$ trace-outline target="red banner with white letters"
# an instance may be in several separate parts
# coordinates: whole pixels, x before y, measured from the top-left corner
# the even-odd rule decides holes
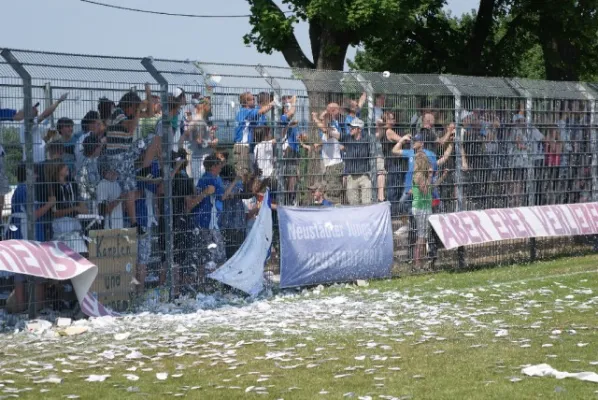
[[[581,203],[579,204],[553,205],[504,209],[493,209],[477,211],[469,211],[446,214],[439,214],[430,216],[429,221],[447,250],[463,246],[513,239],[521,239],[537,237],[554,237],[598,234],[598,203]]]
[[[21,240],[0,241],[0,271],[3,271],[55,280],[71,280],[72,285],[81,306],[81,310],[87,315],[92,317],[111,316],[118,315],[103,306],[88,292],[98,273],[98,267],[71,249],[62,242],[41,242]]]

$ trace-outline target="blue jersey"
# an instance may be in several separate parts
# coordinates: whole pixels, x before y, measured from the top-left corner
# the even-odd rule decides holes
[[[259,108],[241,108],[236,117],[237,126],[235,130],[235,137],[234,139],[235,143],[244,143],[249,144],[253,143],[253,133],[256,126],[266,124],[266,120],[265,116],[259,114]]]
[[[287,129],[287,142],[290,148],[295,152],[299,152],[298,129],[296,126]],[[291,121],[288,119],[287,115],[282,114],[280,122],[283,128],[287,127]]]
[[[209,186],[214,186],[215,192],[211,195],[203,199],[192,211],[196,227],[207,229],[219,229],[219,222],[223,209],[223,202],[222,198],[225,191],[224,184],[220,176],[216,176],[207,171],[198,181],[197,186],[198,193],[200,193]]]
[[[11,216],[9,220],[9,227],[15,226],[17,230],[8,229],[6,239],[22,240],[26,236],[27,224],[27,209],[26,211],[27,195],[26,184],[22,183],[17,186],[17,187],[11,198]],[[34,240],[42,242],[46,240],[44,227],[42,218],[35,221],[35,238]],[[43,204],[36,203],[33,208],[37,209],[40,208]]]

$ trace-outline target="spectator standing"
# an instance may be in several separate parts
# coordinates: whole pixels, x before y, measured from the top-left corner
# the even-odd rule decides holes
[[[408,159],[408,170],[405,176],[404,190],[399,203],[401,210],[402,227],[395,233],[398,235],[408,232],[409,228],[408,223],[408,217],[411,213],[412,203],[412,191],[413,177],[415,165],[415,157],[418,152],[424,152],[428,158],[435,174],[437,170],[437,158],[435,153],[425,148],[424,141],[430,142],[431,134],[430,130],[422,130],[421,133],[413,137],[412,149],[403,149],[404,144],[411,141],[411,135],[405,135],[396,143],[392,152],[400,157]]]
[[[64,152],[62,158],[69,168],[69,172],[71,176],[75,176],[75,147],[78,140],[79,136],[73,134],[74,132],[74,123],[72,119],[64,117],[58,119],[56,127],[58,133],[62,140],[64,144]]]
[[[190,142],[191,158],[191,177],[197,181],[205,172],[203,166],[203,162],[207,156],[214,153],[214,148],[218,145],[218,140],[215,136],[215,128],[209,127],[207,118],[211,111],[211,103],[209,98],[202,97],[197,99],[193,99],[192,102],[195,106],[195,115],[191,116],[186,133],[186,139]]]
[[[254,134],[255,127],[259,125],[265,125],[266,121],[265,114],[271,110],[274,105],[274,100],[258,108],[255,104],[255,99],[252,93],[247,92],[240,95],[240,99],[241,108],[236,116],[236,121],[237,125],[235,133],[233,152],[236,171],[238,176],[247,176],[251,171],[251,158],[250,156],[253,144]]]
[[[238,177],[233,166],[229,165],[225,165],[222,169],[221,174],[223,181],[224,187],[232,187],[229,197],[223,200],[223,211],[221,221],[221,229],[226,245],[226,253],[227,259],[230,259],[241,246],[246,236],[246,214],[243,199],[249,197],[245,190],[242,177]]]
[[[416,270],[420,270],[425,256],[426,244],[428,237],[428,218],[432,213],[432,183],[434,171],[427,155],[423,152],[418,152],[415,156],[415,161],[412,186],[412,194],[413,198],[412,205],[412,210],[415,222],[416,238],[416,242],[414,256]]]
[[[330,200],[334,203],[341,203],[341,198],[343,186],[342,183],[342,178],[344,171],[344,164],[341,155],[341,146],[340,142],[341,136],[341,129],[338,120],[340,110],[338,104],[334,103],[330,103],[325,111],[318,116],[317,113],[312,113],[312,119],[318,128],[322,145],[321,155],[324,168],[324,178],[327,183]]]
[[[193,235],[194,244],[192,248],[199,253],[195,255],[198,259],[197,265],[202,266],[205,274],[213,272],[219,264],[223,263],[226,259],[225,242],[221,233],[219,224],[223,208],[223,200],[226,190],[220,174],[223,166],[223,162],[214,155],[210,155],[205,158],[204,163],[205,173],[199,180],[197,184],[197,192],[202,194],[202,199],[192,210],[195,228]]]
[[[87,255],[87,247],[82,236],[82,226],[80,221],[77,217],[81,214],[86,214],[88,210],[85,204],[79,201],[77,185],[69,179],[69,171],[68,166],[64,163],[52,163],[47,166],[46,176],[49,182],[50,188],[50,197],[56,197],[56,203],[53,210],[52,230],[53,234],[52,240],[62,241],[75,251],[85,256]]]
[[[33,148],[33,163],[42,163],[45,159],[45,147],[46,143],[43,139],[48,123],[47,118],[51,116],[60,104],[68,98],[68,93],[65,93],[53,104],[41,113],[39,116],[37,106],[33,106],[33,124],[31,128],[30,135],[32,136]],[[20,132],[20,141],[23,148],[23,161],[26,161],[25,145],[26,141],[25,136],[25,127],[23,123]],[[21,110],[18,114],[24,114]]]
[[[286,182],[286,188],[289,196],[288,201],[291,204],[296,204],[296,185],[299,168],[300,150],[299,131],[297,127],[297,121],[293,119],[296,111],[296,96],[285,96],[282,98],[283,104],[283,113],[281,117],[280,123],[283,129],[282,149],[283,163],[282,173]]]
[[[368,137],[363,134],[364,122],[358,118],[353,118],[348,125],[350,138],[345,141],[345,173],[347,177],[347,196],[350,205],[364,205],[372,203],[372,183],[370,175],[370,158],[373,153],[372,144]]]
[[[83,147],[83,143],[86,138],[90,136],[96,136],[100,139],[103,137],[104,129],[103,121],[97,111],[89,111],[84,117],[81,122],[82,131],[76,142],[74,150],[75,158],[75,173],[79,170],[84,160]]]
[[[78,192],[81,201],[85,202],[88,209],[95,214],[97,211],[97,187],[102,178],[99,170],[98,160],[103,150],[104,145],[98,137],[94,135],[90,135],[83,141],[83,148],[84,160],[81,167],[77,172],[75,180],[78,185]]]
[[[117,181],[118,175],[116,171],[108,165],[101,165],[100,169],[103,179],[98,183],[96,191],[96,196],[98,207],[98,214],[104,217],[103,229],[120,229],[124,228],[124,218],[122,205],[123,199],[121,188]]]
[[[144,235],[148,232],[142,225],[137,223],[135,201],[137,194],[137,186],[135,176],[135,168],[134,164],[140,152],[138,148],[135,147],[133,139],[137,128],[139,111],[141,104],[141,100],[137,94],[133,92],[127,92],[121,99],[119,103],[119,107],[115,109],[111,117],[110,123],[106,133],[107,142],[102,163],[106,163],[110,169],[118,172],[118,181],[121,186],[121,190],[125,198],[125,207],[132,224],[137,230],[139,235]]]
[[[270,127],[261,126],[255,128],[255,140],[257,144],[255,145],[253,153],[257,171],[261,180],[266,179],[272,179],[273,177],[275,160],[274,149],[274,145],[276,141],[272,136]]]

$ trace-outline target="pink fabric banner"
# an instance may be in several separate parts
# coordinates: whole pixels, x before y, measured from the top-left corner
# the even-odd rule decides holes
[[[447,249],[452,249],[463,246],[512,239],[521,239],[537,237],[553,237],[598,234],[598,203],[573,204],[527,207],[504,209],[493,209],[478,211],[470,211],[445,214],[437,214],[429,217],[430,223]]]
[[[90,317],[113,316],[119,315],[103,307],[88,291],[97,276],[98,270],[96,266],[61,242],[40,242],[21,240],[0,241],[0,271],[4,271],[44,278],[55,280],[71,280],[75,292],[84,313]]]

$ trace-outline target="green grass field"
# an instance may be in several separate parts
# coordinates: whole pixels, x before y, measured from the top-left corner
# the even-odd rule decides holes
[[[274,399],[525,399],[597,398],[598,384],[570,379],[532,378],[520,374],[523,365],[546,363],[561,371],[598,371],[597,310],[598,294],[598,255],[465,273],[445,273],[374,282],[367,287],[339,285],[247,305],[174,316],[145,315],[93,324],[91,331],[80,336],[55,338],[40,338],[31,334],[21,333],[0,336],[0,397],[16,395],[21,399],[60,399],[78,395],[83,399],[126,399],[182,397],[197,399],[267,398]],[[85,382],[91,374],[108,376],[104,382]],[[131,333],[129,339],[118,341],[114,339],[114,331]],[[51,376],[61,378],[63,383],[35,383]],[[158,380],[156,373],[168,373],[166,380]],[[127,374],[134,375],[139,380],[128,380]],[[134,358],[135,352],[141,353],[144,358]]]

